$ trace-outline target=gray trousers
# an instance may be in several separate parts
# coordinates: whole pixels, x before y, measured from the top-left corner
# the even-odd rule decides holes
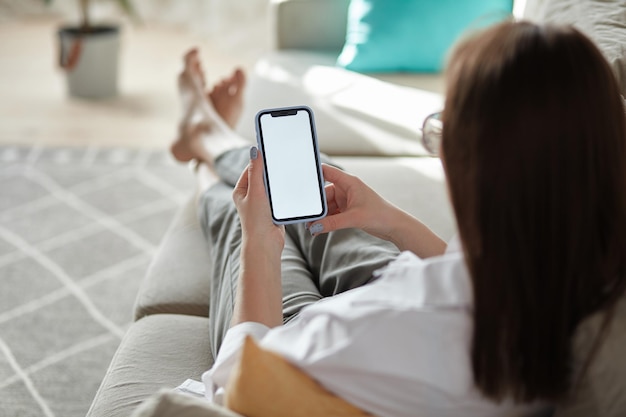
[[[285,245],[282,255],[282,294],[284,323],[294,318],[302,308],[321,299],[367,284],[373,279],[372,272],[384,266],[397,256],[399,251],[395,245],[372,236],[358,229],[348,229],[312,237],[302,224],[285,226]],[[223,155],[214,164],[221,181],[204,192],[199,201],[199,216],[203,232],[208,242],[212,264],[209,319],[210,323],[210,347],[215,358],[231,322],[239,273],[239,262],[241,246],[241,228],[239,218],[232,199],[232,190],[249,161],[249,148],[231,150]]]

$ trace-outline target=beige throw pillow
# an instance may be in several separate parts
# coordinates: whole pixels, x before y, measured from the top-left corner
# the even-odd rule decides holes
[[[306,374],[279,355],[261,348],[254,342],[252,338],[248,337],[245,342],[240,360],[227,385],[225,399],[226,407],[247,417],[280,417],[335,416],[339,417],[350,416],[367,416],[368,414],[331,393]]]

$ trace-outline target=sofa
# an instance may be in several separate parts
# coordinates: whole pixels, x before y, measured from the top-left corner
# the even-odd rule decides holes
[[[344,43],[349,0],[271,0],[269,4],[273,49],[257,63],[249,78],[244,111],[237,132],[255,144],[253,120],[256,112],[263,108],[302,104],[310,106],[315,112],[320,148],[348,171],[356,174],[386,198],[422,220],[445,240],[455,234],[455,224],[447,196],[442,166],[438,159],[429,157],[421,145],[419,129],[423,118],[443,107],[443,78],[441,74],[362,74],[336,67],[335,61]],[[211,367],[213,360],[210,354],[208,335],[209,266],[211,259],[198,222],[194,196],[191,189],[189,200],[179,210],[153,259],[140,288],[135,305],[135,320],[123,338],[89,410],[88,417],[127,417],[131,415],[176,415],[237,416],[229,410],[171,391],[188,379],[199,381],[202,373]],[[530,18],[577,24],[591,17],[586,8],[600,7],[598,14],[603,20],[615,11],[615,20],[623,19],[626,11],[623,1],[579,2],[573,0],[530,1],[528,8],[533,14]],[[623,46],[615,47],[615,43],[626,44],[626,26],[598,34],[598,26],[583,24],[599,44],[605,43],[604,50],[621,80],[623,92],[626,85],[626,70]]]

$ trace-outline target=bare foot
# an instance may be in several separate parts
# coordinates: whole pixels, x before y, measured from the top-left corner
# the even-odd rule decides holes
[[[186,114],[190,112],[192,107],[196,105],[201,93],[205,87],[205,80],[204,75],[198,55],[198,50],[194,47],[184,55],[184,66],[183,70],[178,77],[178,86],[183,106],[183,112]]]
[[[237,67],[230,77],[224,79],[217,83],[209,93],[208,96],[216,111],[233,130],[235,128],[241,114],[243,106],[243,93],[245,85],[245,77],[243,71]]]
[[[181,162],[187,162],[194,160],[211,163],[212,159],[212,156],[206,152],[202,140],[203,135],[210,131],[211,127],[203,123],[195,123],[197,124],[181,125],[178,138],[173,143],[170,148],[170,150],[175,159]]]
[[[211,155],[201,138],[212,131],[219,131],[224,136],[233,138],[233,147],[242,145],[241,139],[236,138],[232,130],[235,126],[241,113],[243,105],[243,91],[245,84],[244,72],[239,69],[235,70],[232,75],[214,86],[210,92],[206,92],[205,85],[205,78],[199,58],[197,49],[194,48],[184,55],[184,68],[178,79],[178,84],[181,97],[184,115],[179,127],[179,133],[178,137],[171,146],[171,152],[178,161],[185,162],[196,159],[208,162],[218,155]],[[231,144],[222,140],[215,140],[215,151],[220,152],[231,147]]]
[[[201,130],[209,130],[208,126],[202,126],[198,124],[192,125],[183,122],[180,124],[178,136],[174,141],[170,147],[170,150],[175,159],[181,162],[187,162],[198,158],[197,146],[201,144],[200,138]]]

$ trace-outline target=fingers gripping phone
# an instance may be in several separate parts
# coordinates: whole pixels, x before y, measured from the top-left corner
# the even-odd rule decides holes
[[[262,153],[265,165],[264,175],[265,185],[271,209],[272,221],[276,224],[285,224],[314,221],[323,218],[327,212],[327,205],[319,151],[316,134],[313,113],[311,109],[305,106],[291,107],[261,110],[256,116],[256,126],[258,146]]]

